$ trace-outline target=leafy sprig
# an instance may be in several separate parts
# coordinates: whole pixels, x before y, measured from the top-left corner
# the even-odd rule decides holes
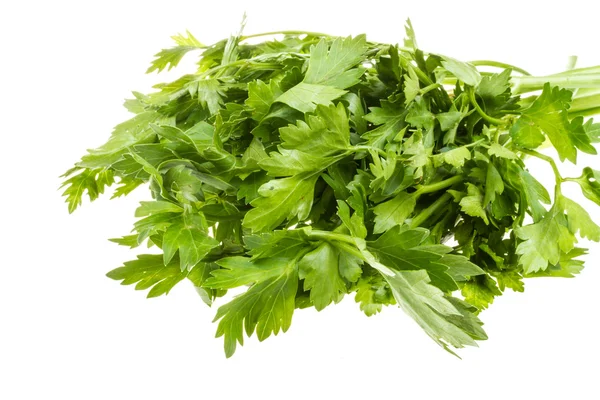
[[[166,294],[179,282],[188,278],[208,305],[234,287],[249,288],[217,310],[217,336],[224,336],[226,356],[231,356],[244,337],[256,333],[260,341],[289,329],[295,309],[313,306],[320,311],[351,293],[367,316],[377,314],[384,305],[399,305],[435,341],[449,351],[487,339],[478,314],[507,289],[524,291],[524,278],[541,276],[570,277],[581,271],[586,250],[577,246],[578,237],[600,242],[600,229],[582,206],[562,194],[565,181],[579,184],[585,197],[600,205],[600,172],[585,166],[580,177],[563,177],[555,159],[537,150],[546,146],[554,147],[560,160],[575,163],[579,152],[596,154],[600,126],[586,117],[600,110],[599,83],[600,67],[583,68],[539,78],[520,68],[496,61],[465,62],[419,50],[412,25],[407,21],[404,47],[367,41],[365,35],[343,38],[314,32],[290,31],[243,36],[241,32],[210,46],[203,45],[190,33],[173,37],[177,46],[158,52],[148,72],[173,68],[188,52],[201,51],[196,72],[159,86],[150,94],[137,93],[124,104],[136,116],[117,126],[106,144],[91,151],[63,176],[70,213],[80,204],[85,193],[92,201],[117,181],[115,196],[125,195],[141,185],[149,186],[153,200],[141,202],[132,234],[112,241],[134,248],[143,244],[160,249],[162,254],[145,254],[108,273],[108,277],[149,290],[148,297]],[[526,167],[525,157],[540,157],[556,175],[553,198]],[[280,38],[249,45],[245,39],[276,35]]]

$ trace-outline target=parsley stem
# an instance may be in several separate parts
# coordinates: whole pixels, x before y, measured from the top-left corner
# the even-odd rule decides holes
[[[583,75],[595,73],[599,73],[600,71],[600,64],[595,66],[569,69],[549,76],[557,76],[568,75],[572,76],[577,75]]]
[[[379,153],[381,155],[385,157],[387,157],[387,153],[382,149],[370,146],[362,145],[357,145],[352,147],[355,148],[353,149],[360,150],[375,151]]]
[[[415,67],[414,70],[417,76],[425,85],[429,86],[435,83],[420,69],[421,68]]]
[[[434,83],[432,84],[427,86],[421,89],[420,90],[420,94],[423,95],[427,93],[432,90],[433,90],[443,86],[442,85],[438,83]]]
[[[575,97],[572,102],[571,106],[568,111],[570,117],[580,116],[589,116],[597,114],[600,107],[600,93],[597,93],[589,95]]]
[[[482,139],[475,141],[475,142],[464,145],[463,147],[467,148],[472,147],[474,147],[485,141],[487,139]],[[498,132],[497,130],[496,132]]]
[[[357,248],[355,243],[352,245],[347,244],[349,243],[343,242],[341,243],[337,243],[336,246],[345,252],[351,254],[360,259],[366,261],[364,254]]]
[[[275,31],[246,35],[240,37],[240,41],[247,40],[245,39],[267,36],[280,35],[304,35],[311,36],[328,37],[332,36],[324,33],[296,30],[284,30],[282,31]]]
[[[469,92],[469,98],[472,104],[483,119],[490,123],[494,125],[504,125],[505,121],[504,120],[492,117],[485,113],[478,103],[476,99],[474,90],[475,89],[471,88],[467,91]]]
[[[552,86],[558,86],[562,88],[567,88],[571,89],[578,88],[596,88],[600,87],[600,73],[589,73],[585,74],[573,73],[568,75],[552,75],[539,77],[529,76],[519,76],[511,77],[511,80],[514,86],[513,90],[513,94],[519,94],[533,91],[540,90],[548,83]],[[578,70],[570,70],[574,72]]]
[[[562,177],[554,159],[548,156],[542,154],[536,151],[522,148],[518,148],[519,151],[523,153],[540,159],[545,161],[550,164],[553,170],[555,177],[557,187],[559,187],[561,183],[565,181]]]
[[[439,182],[433,183],[428,185],[422,186],[415,192],[415,195],[419,195],[424,194],[436,192],[451,186],[464,180],[464,177],[461,175],[457,175]]]
[[[477,60],[468,62],[474,66],[488,66],[501,68],[506,69],[511,69],[523,75],[530,76],[531,74],[525,70],[513,65],[501,62],[499,62],[491,60]]]
[[[350,244],[353,246],[357,246],[353,238],[353,237],[343,234],[335,233],[327,231],[317,230],[311,230],[309,234],[310,238],[327,240],[332,241],[336,241]]]
[[[413,66],[414,71],[421,82],[422,82],[427,86],[420,90],[427,90],[421,93],[422,94],[432,91],[432,94],[436,102],[440,106],[448,108],[452,104],[447,93],[443,88],[443,86],[432,81],[432,79],[423,71],[419,67]],[[439,88],[442,88],[442,90],[434,90]]]
[[[446,192],[425,209],[421,211],[418,215],[414,217],[409,225],[414,228],[421,225],[435,213],[439,211],[452,197],[448,192]]]

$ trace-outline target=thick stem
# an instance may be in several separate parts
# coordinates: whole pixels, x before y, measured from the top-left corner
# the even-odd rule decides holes
[[[571,105],[568,111],[570,116],[574,117],[579,115],[584,116],[593,115],[597,114],[600,107],[600,93],[593,94],[575,97],[572,101]]]
[[[514,86],[513,90],[513,94],[518,94],[541,90],[547,82],[552,86],[559,86],[559,87],[572,89],[579,88],[596,88],[600,87],[600,72],[583,74],[577,73],[578,70],[572,70],[560,75],[552,75],[539,77],[527,76],[517,76],[510,78]]]
[[[423,194],[436,192],[451,186],[457,183],[464,181],[465,178],[461,175],[457,175],[452,177],[445,180],[420,187],[415,193],[416,196]]]
[[[472,104],[483,119],[490,123],[494,125],[504,125],[505,121],[504,120],[492,117],[485,113],[478,103],[475,96],[475,92],[473,88],[468,89],[469,97],[469,98]]]
[[[549,75],[552,76],[557,76],[570,75],[568,76],[580,75],[595,74],[600,73],[600,65],[588,67],[580,68],[576,68],[564,71],[555,74]]]
[[[412,220],[410,224],[411,227],[418,227],[421,225],[435,213],[439,211],[452,197],[449,193],[446,192],[432,203],[430,206],[423,210],[414,218]]]

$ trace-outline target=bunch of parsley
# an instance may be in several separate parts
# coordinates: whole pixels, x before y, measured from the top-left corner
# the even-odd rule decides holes
[[[246,291],[219,307],[217,336],[224,336],[226,356],[231,356],[245,335],[256,333],[260,341],[289,328],[295,308],[313,307],[320,311],[351,293],[366,315],[375,315],[384,305],[397,304],[434,340],[449,351],[487,339],[477,315],[507,288],[523,291],[523,278],[538,276],[570,277],[582,270],[585,249],[577,246],[577,237],[600,241],[600,230],[583,207],[562,194],[561,183],[577,181],[586,197],[600,206],[600,171],[585,167],[580,177],[562,177],[554,159],[534,149],[552,145],[561,161],[576,162],[578,151],[596,155],[593,143],[600,142],[600,126],[583,118],[599,111],[598,67],[572,70],[547,77],[533,77],[518,67],[491,61],[465,63],[449,57],[425,53],[417,48],[412,26],[407,21],[405,46],[368,42],[364,35],[342,38],[319,33],[292,31],[246,36],[239,34],[207,47],[190,34],[175,36],[176,47],[160,51],[147,72],[174,68],[186,53],[201,50],[197,72],[158,86],[151,94],[136,93],[124,106],[136,116],[117,126],[106,144],[89,152],[64,177],[70,212],[80,205],[85,192],[92,201],[118,178],[114,197],[126,195],[141,185],[149,185],[153,200],[142,202],[135,214],[134,233],[112,241],[133,248],[145,243],[161,250],[161,254],[143,254],[108,273],[109,277],[148,291],[148,298],[168,293],[180,280],[190,280],[208,305],[232,288],[247,287]],[[529,155],[546,161],[557,177],[553,195],[529,172],[523,160]],[[280,39],[247,45],[249,38],[281,34]]]

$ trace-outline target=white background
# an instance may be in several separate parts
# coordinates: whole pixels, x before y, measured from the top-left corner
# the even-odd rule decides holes
[[[114,125],[128,117],[121,104],[131,90],[146,91],[150,85],[176,76],[143,75],[154,53],[171,44],[169,36],[188,29],[200,40],[210,44],[236,30],[244,10],[248,11],[247,33],[295,28],[347,35],[366,32],[373,41],[401,42],[405,18],[411,17],[421,48],[465,60],[494,59],[514,63],[539,75],[561,70],[569,54],[580,54],[581,65],[599,64],[597,14],[589,1],[546,2],[374,1],[349,2],[303,1],[271,3],[256,1],[165,1],[81,2],[4,1],[0,7],[0,107],[2,118],[0,150],[1,195],[0,242],[0,399],[198,399],[202,398],[295,399],[358,398],[451,399],[599,398],[598,294],[600,246],[592,243],[586,270],[576,279],[543,279],[526,281],[526,294],[507,293],[481,315],[490,339],[479,347],[461,350],[462,361],[442,351],[398,308],[389,308],[377,317],[364,317],[351,297],[319,313],[311,309],[296,312],[290,332],[260,343],[253,338],[228,361],[222,353],[222,339],[214,339],[213,309],[204,306],[188,282],[180,284],[168,296],[146,301],[145,295],[103,276],[135,253],[105,240],[129,233],[137,203],[149,195],[142,189],[129,198],[109,201],[107,196],[70,214],[60,196],[58,176],[90,148],[104,143]],[[579,189],[570,186],[566,191],[579,201]],[[599,210],[584,202],[598,222]],[[580,159],[599,168],[599,159]],[[546,166],[534,165],[536,175]]]

